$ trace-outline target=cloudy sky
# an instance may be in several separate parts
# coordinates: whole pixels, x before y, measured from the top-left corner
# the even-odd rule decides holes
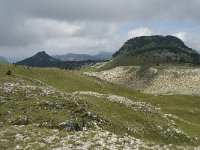
[[[51,55],[73,53],[80,53],[95,54],[101,51],[108,51],[113,52],[118,50],[126,40],[137,36],[148,35],[153,35],[157,34],[162,35],[174,35],[180,38],[188,45],[196,50],[200,51],[200,13],[199,9],[200,5],[200,0],[0,0],[0,56],[5,56],[11,61],[15,61],[32,55],[40,51],[45,51]]]

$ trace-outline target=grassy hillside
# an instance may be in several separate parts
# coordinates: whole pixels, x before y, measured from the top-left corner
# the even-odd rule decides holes
[[[107,147],[105,145],[109,146],[109,142],[117,148],[127,148],[138,144],[137,141],[144,143],[137,147],[144,148],[153,147],[158,145],[157,149],[163,148],[164,145],[171,149],[179,145],[184,147],[199,146],[200,130],[200,105],[198,96],[183,96],[179,95],[171,96],[155,96],[133,91],[98,79],[85,76],[76,72],[67,71],[53,68],[32,68],[0,64],[0,119],[1,125],[0,134],[1,138],[0,143],[2,149],[21,147],[36,148],[56,148],[71,144],[74,148],[83,145],[89,141],[90,148]],[[60,124],[67,120],[71,120],[74,126],[76,126],[76,130],[82,130],[85,126],[87,131],[75,132],[70,132],[62,129]],[[11,70],[13,75],[6,75],[7,70]],[[136,138],[139,140],[129,140],[131,138]],[[103,143],[97,143],[100,139]],[[131,141],[134,143],[128,143]]]
[[[138,37],[131,39],[124,43],[124,45],[114,54],[113,55],[113,60],[108,63],[102,67],[101,66],[100,70],[104,70],[113,68],[119,66],[149,66],[170,65],[187,65],[191,66],[200,65],[200,55],[194,50],[188,47],[179,39],[173,36],[161,36],[155,35],[157,36],[144,36]]]

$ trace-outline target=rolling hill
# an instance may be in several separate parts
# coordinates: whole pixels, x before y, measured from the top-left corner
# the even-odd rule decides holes
[[[116,67],[112,69],[105,70],[98,72],[91,71],[85,72],[83,73],[86,75],[99,78],[100,79],[105,80],[112,83],[126,87],[136,91],[138,91],[149,94],[160,95],[174,95],[178,94],[187,95],[196,95],[200,96],[200,68],[196,67],[173,66],[164,66],[166,67],[160,66],[149,67],[147,66],[119,66],[121,67]]]
[[[162,36],[156,35],[154,36],[144,36],[138,37],[131,39],[124,43],[124,44],[117,52],[113,54],[113,59],[102,68],[102,70],[105,69],[110,69],[119,66],[148,66],[169,65],[184,65],[191,66],[200,65],[200,56],[197,51],[194,50],[186,46],[181,40],[176,37],[172,36]]]
[[[16,63],[18,65],[22,65],[36,67],[55,67],[61,64],[62,62],[59,60],[52,57],[45,53],[47,52],[43,51],[41,52],[39,52],[35,55],[29,58],[23,60]]]
[[[21,66],[16,67],[11,65],[0,64],[0,131],[0,149],[60,149],[82,149],[83,147],[87,149],[99,149],[103,148],[108,149],[180,149],[192,149],[200,145],[200,131],[199,133],[200,113],[199,96],[175,95],[158,95],[156,96],[133,91],[118,85],[108,83],[108,82],[91,77],[86,76],[81,73],[52,68],[29,68]],[[12,75],[6,75],[7,69],[12,71]]]
[[[55,67],[64,69],[68,69],[72,70],[79,69],[82,67],[88,66],[102,61],[100,60],[90,60],[74,61],[64,61],[64,62],[60,60],[54,58],[50,56],[44,51],[40,52],[39,52],[35,55],[29,58],[23,60],[16,63],[16,65],[21,65],[35,67]]]
[[[180,39],[170,36],[151,36],[149,37],[140,37],[129,40],[113,56],[113,60],[106,63],[98,64],[76,71],[72,71],[56,68],[69,66],[68,62],[63,62],[52,57],[44,52],[40,52],[34,56],[17,63],[19,66],[0,63],[0,149],[153,149],[157,150],[164,149],[200,149],[200,96],[199,92],[200,87],[199,55],[196,51],[187,47]],[[80,61],[68,61],[76,66],[76,63],[83,63]],[[32,66],[34,67],[25,67],[22,65]]]

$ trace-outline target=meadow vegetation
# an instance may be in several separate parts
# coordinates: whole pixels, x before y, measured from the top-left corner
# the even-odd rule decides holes
[[[56,148],[71,144],[69,148],[75,146],[80,147],[89,141],[87,148],[102,147],[106,148],[110,144],[105,142],[107,137],[111,141],[109,149],[111,149],[111,146],[118,145],[116,148],[126,148],[138,144],[136,141],[143,143],[144,148],[153,147],[157,145],[162,149],[165,145],[167,149],[184,148],[191,149],[200,145],[200,107],[200,96],[176,95],[156,95],[146,94],[128,89],[122,86],[113,84],[96,78],[83,75],[81,71],[70,71],[54,68],[35,68],[0,64],[0,135],[1,139],[0,141],[1,149],[17,148]],[[103,139],[102,143],[92,142],[94,136],[98,140]],[[132,141],[132,145],[126,141],[126,137],[130,138],[133,137]],[[12,71],[12,75],[7,75],[8,70]],[[123,140],[127,143],[123,147]],[[70,127],[66,124],[70,122]],[[102,135],[97,138],[97,134]]]

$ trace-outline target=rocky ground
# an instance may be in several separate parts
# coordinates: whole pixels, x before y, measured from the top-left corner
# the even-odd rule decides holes
[[[83,74],[99,78],[119,85],[123,85],[129,88],[136,90],[138,90],[145,93],[156,94],[167,94],[171,95],[174,94],[195,95],[200,95],[200,69],[198,68],[186,68],[172,67],[160,68],[156,68],[140,67],[135,66],[131,67],[119,67],[112,69],[99,72],[86,72]]]
[[[176,137],[176,138],[180,137],[184,137],[190,141],[196,142],[200,139],[196,138],[194,138],[194,139],[185,133],[179,128],[177,126],[175,122],[175,120],[178,121],[185,122],[184,120],[175,115],[163,113],[161,109],[162,108],[156,107],[148,103],[144,102],[131,100],[127,98],[121,96],[108,94],[103,94],[95,92],[89,91],[78,91],[73,93],[73,94],[77,95],[87,95],[94,96],[100,98],[104,98],[112,102],[118,103],[123,105],[128,108],[131,109],[136,112],[148,114],[150,115],[150,114],[158,117],[159,116],[161,117],[164,122],[164,119],[167,123],[166,126],[163,127],[163,126],[159,124],[153,125],[155,126],[151,129],[160,132],[161,136],[168,137]],[[137,131],[138,130],[134,128],[136,134]],[[131,129],[131,125],[130,127],[130,131]],[[138,131],[140,130],[139,128]],[[167,129],[166,127],[167,125]]]
[[[151,83],[151,85],[143,90],[143,92],[147,93],[156,94],[173,94],[194,95],[200,95],[200,69],[186,69],[170,68],[172,69],[167,69],[162,71],[159,75],[155,77]]]
[[[155,129],[163,136],[169,137],[169,136],[177,138],[182,137],[189,142],[196,143],[199,139],[191,137],[175,126],[173,119],[179,119],[179,118],[170,114],[166,114],[162,113],[160,108],[155,107],[150,104],[144,102],[131,100],[121,96],[109,94],[105,94],[89,91],[79,91],[71,93],[65,93],[60,91],[37,80],[12,78],[6,78],[2,84],[1,82],[0,91],[1,96],[0,99],[0,103],[2,107],[1,112],[1,117],[2,119],[0,125],[1,126],[0,133],[0,149],[52,149],[56,150],[73,149],[145,149],[193,149],[189,146],[176,146],[171,144],[166,145],[145,141],[125,133],[124,135],[118,135],[99,127],[97,120],[90,118],[95,116],[90,112],[82,109],[88,118],[87,119],[91,127],[84,126],[79,130],[69,127],[65,121],[69,117],[72,121],[77,121],[80,117],[80,112],[76,112],[81,108],[78,103],[81,99],[77,100],[77,98],[83,95],[87,95],[105,99],[111,102],[118,103],[136,112],[160,116],[169,123],[166,129],[161,126],[155,126]],[[71,126],[75,126],[74,122],[69,125]],[[75,124],[80,126],[80,121]],[[68,116],[69,113],[72,116]]]
[[[183,146],[175,146],[170,144],[168,145],[164,145],[160,144],[160,145],[150,142],[146,142],[144,141],[128,135],[120,136],[112,133],[108,131],[103,130],[97,126],[95,130],[87,130],[76,132],[70,132],[62,131],[55,129],[53,130],[41,129],[34,125],[30,125],[28,126],[15,126],[8,128],[0,130],[0,149],[16,149],[21,150],[21,149],[25,150],[34,149],[41,149],[64,150],[70,150],[68,149],[79,150],[96,149],[101,150],[105,149],[114,150],[119,149],[128,150],[137,149],[160,150],[181,149],[179,150],[186,149],[193,149],[193,147]],[[9,141],[12,137],[13,141]],[[199,149],[196,147],[195,149]]]

